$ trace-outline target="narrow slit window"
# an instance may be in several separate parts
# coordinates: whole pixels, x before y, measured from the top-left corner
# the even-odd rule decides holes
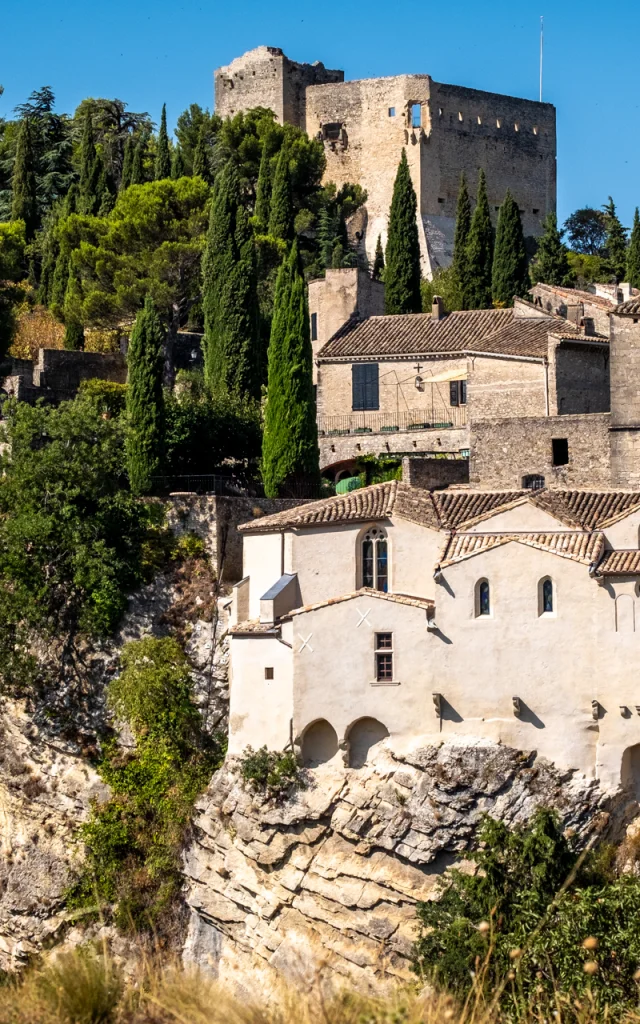
[[[273,680],[274,678],[274,668],[272,667],[265,667],[265,680]]]
[[[395,107],[389,107],[388,110],[388,116],[391,117],[395,117]]]
[[[417,103],[411,103],[411,124],[413,128],[417,128],[421,127],[421,104]]]
[[[490,586],[487,579],[478,581],[476,585],[476,617],[491,616],[491,611]]]
[[[553,604],[553,584],[551,578],[546,578],[542,583],[542,599],[541,604],[542,608],[542,612],[547,614],[552,613],[554,609]]]
[[[393,681],[393,638],[392,633],[375,633],[375,677],[377,682],[389,682]]]
[[[311,314],[310,322],[311,328],[311,340],[315,342],[318,338],[317,321],[318,314],[315,312]]]
[[[388,545],[385,532],[378,525],[368,529],[362,541],[361,555],[362,561],[362,587],[373,589],[386,593],[388,589],[389,578],[388,555]]]
[[[564,438],[552,438],[552,457],[554,466],[560,466],[567,465],[569,461],[568,439]]]

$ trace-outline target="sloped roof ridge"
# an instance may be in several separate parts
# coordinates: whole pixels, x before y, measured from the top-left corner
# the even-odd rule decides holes
[[[364,587],[355,591],[335,597],[322,600],[313,604],[294,609],[282,617],[281,622],[296,616],[364,596],[372,597],[383,600],[423,608],[432,608],[435,603],[433,599],[391,592],[383,592],[370,588]]]
[[[541,287],[550,291],[570,297],[576,297],[579,299],[585,298],[594,304],[603,306],[611,310],[615,304],[613,300],[604,296],[600,296],[585,290],[575,289],[562,286],[549,285],[538,281],[534,287]]]
[[[636,316],[640,316],[640,296],[634,296],[623,302],[617,305],[613,311],[616,314]]]
[[[311,526],[334,522],[363,521],[383,519],[392,514],[395,504],[398,481],[393,480],[357,489],[345,494],[333,495],[243,523],[237,528],[241,532],[267,532],[289,528]]]
[[[458,533],[452,535],[437,568],[442,569],[495,548],[512,542],[535,548],[591,566],[598,563],[604,550],[605,538],[601,530],[588,533],[580,531],[534,531],[527,533],[510,533],[506,532],[484,533]]]
[[[595,490],[575,489],[541,490],[531,494],[531,503],[547,512],[559,520],[570,526],[577,526],[584,530],[597,529],[612,525],[624,518],[640,506],[640,491],[604,488]]]

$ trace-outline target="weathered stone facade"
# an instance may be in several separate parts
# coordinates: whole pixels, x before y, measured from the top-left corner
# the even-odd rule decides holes
[[[611,447],[612,479],[617,486],[640,488],[640,300],[635,299],[625,304],[611,316]]]
[[[74,398],[82,381],[96,378],[117,383],[126,383],[127,376],[126,359],[120,352],[102,353],[39,348],[36,364],[28,360],[10,360],[11,374],[4,379],[0,377],[0,385],[6,393],[21,400],[34,403],[40,398],[53,403]]]
[[[616,306],[616,300],[606,296],[575,289],[549,285],[538,281],[531,290],[534,302],[539,308],[549,313],[560,315],[576,325],[583,324],[591,330],[608,337],[609,333],[609,312]]]
[[[372,280],[368,273],[360,268],[327,269],[324,278],[309,281],[308,297],[312,347],[314,360],[314,383],[317,383],[317,370],[315,359],[323,345],[352,317],[364,318],[384,314],[384,286],[382,282]]]
[[[429,430],[406,430],[390,433],[375,432],[357,435],[333,436],[319,436],[320,464],[321,471],[342,463],[351,463],[362,455],[370,454],[378,456],[419,454],[423,455],[446,453],[458,454],[469,450],[469,427],[465,424],[459,427]]]
[[[609,435],[610,417],[608,413],[586,415],[512,418],[472,422],[470,446],[470,484],[484,489],[521,488],[526,477],[534,475],[543,477],[546,488],[594,488],[611,486]],[[568,447],[568,463],[554,466],[554,439],[566,440]]]

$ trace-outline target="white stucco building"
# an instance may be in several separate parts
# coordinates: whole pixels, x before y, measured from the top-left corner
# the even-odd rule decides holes
[[[535,751],[559,764],[599,778],[606,787],[624,783],[640,789],[640,692],[635,663],[640,644],[640,491],[426,491],[392,481],[264,517],[243,525],[244,577],[234,588],[231,611],[230,754],[240,754],[247,745],[281,749],[292,742],[306,763],[363,764],[373,744],[384,740],[396,752],[446,740],[497,742]]]

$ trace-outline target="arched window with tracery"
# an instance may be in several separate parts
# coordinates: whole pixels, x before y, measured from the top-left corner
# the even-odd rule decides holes
[[[476,583],[475,594],[475,613],[476,617],[491,616],[491,598],[489,581],[486,579],[481,579]]]
[[[388,589],[388,543],[386,533],[380,526],[373,526],[366,531],[361,543],[362,573],[362,586],[381,591],[386,593]]]

